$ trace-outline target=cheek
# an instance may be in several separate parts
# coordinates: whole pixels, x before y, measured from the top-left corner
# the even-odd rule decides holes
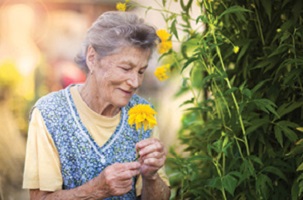
[[[139,79],[139,85],[142,85],[142,83],[144,79],[144,74],[140,76]]]
[[[110,71],[104,73],[102,79],[103,77],[103,85],[118,85],[122,83],[124,81],[125,77],[122,75],[121,74]]]

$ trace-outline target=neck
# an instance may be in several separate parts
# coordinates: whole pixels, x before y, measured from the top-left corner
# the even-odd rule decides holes
[[[119,113],[120,109],[121,108],[116,107],[113,105],[104,101],[102,97],[96,89],[93,89],[96,87],[91,87],[86,83],[84,84],[79,86],[78,90],[79,90],[80,95],[85,103],[87,104],[87,106],[95,112],[101,115],[108,117],[112,117]]]

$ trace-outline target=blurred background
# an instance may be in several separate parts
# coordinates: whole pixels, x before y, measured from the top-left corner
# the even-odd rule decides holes
[[[47,93],[61,89],[72,83],[77,83],[85,81],[85,75],[75,64],[73,60],[80,47],[86,31],[93,21],[103,12],[116,9],[117,1],[113,0],[0,0],[0,200],[29,199],[27,190],[21,190],[22,184],[23,168],[27,135],[29,111],[37,99]],[[161,134],[161,138],[168,148],[175,144],[180,116],[178,109],[178,101],[174,101],[174,94],[178,80],[172,80],[164,82],[160,82],[154,77],[153,72],[158,65],[158,55],[154,55],[147,73],[142,87],[139,92],[143,96],[152,102],[157,107],[159,124],[157,128]],[[154,11],[146,13],[145,9],[137,7],[128,12],[135,12],[149,23],[157,28],[165,28],[165,24],[160,14]],[[158,7],[154,1],[140,0],[141,5]]]

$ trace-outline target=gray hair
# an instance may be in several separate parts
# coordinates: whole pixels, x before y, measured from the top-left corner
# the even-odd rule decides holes
[[[109,11],[102,14],[98,18],[92,25],[89,29],[86,36],[83,46],[82,50],[75,58],[75,62],[86,72],[88,72],[88,68],[86,62],[86,55],[88,47],[91,45],[99,55],[100,59],[108,55],[112,54],[116,52],[123,47],[131,46],[138,47],[144,50],[154,50],[155,45],[158,38],[156,34],[155,28],[144,23],[143,19],[139,18],[134,14],[126,12],[113,11]]]

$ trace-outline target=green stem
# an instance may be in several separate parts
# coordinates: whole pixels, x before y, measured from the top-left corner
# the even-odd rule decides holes
[[[295,29],[293,34],[292,37],[292,41],[293,45],[292,43],[293,47],[294,57],[295,61],[297,58],[296,49],[296,45],[295,47],[296,42],[294,36],[296,34],[296,30],[298,29]],[[299,77],[298,81],[301,91],[303,91],[302,83],[300,78]],[[295,66],[298,70],[298,64],[296,60],[295,62]]]
[[[181,15],[180,13],[176,13],[169,10],[168,10],[164,7],[160,9],[151,7],[152,6],[145,6],[136,2],[132,2],[133,5],[139,7],[143,8],[147,10],[152,9],[152,10],[161,12],[168,13],[174,15],[181,16]]]
[[[233,92],[231,93],[232,99],[233,101],[237,112],[238,118],[241,128],[245,144],[246,150],[247,155],[250,155],[249,146],[247,138],[246,132],[243,121],[242,116],[240,112],[239,106],[236,98]],[[218,45],[217,39],[215,33],[215,29],[211,29],[213,30],[210,30],[212,37],[213,37],[216,50],[218,56],[220,61],[221,66],[223,71],[226,72],[226,68],[223,59],[223,55],[222,57],[221,51]],[[227,78],[225,78],[225,80],[229,89],[233,88],[232,87],[229,79]],[[207,6],[206,2],[205,5]],[[244,159],[244,157],[241,158]],[[211,8],[210,9],[211,11]]]
[[[151,10],[157,11],[163,13],[161,12],[167,13],[169,14],[178,16],[182,16],[182,13],[179,13],[173,12],[169,10],[165,7],[160,8],[156,8],[149,6],[145,6],[141,4],[136,2],[132,2],[132,5],[134,5],[134,7],[140,7],[145,9],[148,10],[153,9]],[[197,20],[193,18],[192,19],[189,15],[189,18],[187,18],[195,22]]]
[[[216,168],[217,172],[220,177],[221,182],[222,184],[222,174],[219,168],[217,161],[215,161],[213,162]],[[223,199],[226,200],[227,200],[226,194],[224,189],[222,185],[221,190],[221,192],[223,196]]]
[[[262,44],[264,46],[265,46],[265,42],[262,29],[259,16],[258,11],[255,5],[256,5],[254,2],[254,7],[256,15],[257,21],[257,29],[261,38]]]
[[[138,139],[139,143],[142,139],[143,133],[142,134],[143,131],[141,127],[139,131],[139,137],[138,135],[139,141]],[[137,153],[135,160],[136,161],[139,159],[140,155],[139,156],[139,152],[137,149],[136,155]]]
[[[192,94],[194,98],[194,104],[197,108],[199,104],[198,103],[198,96],[199,96],[201,95],[197,95],[193,88],[194,87],[189,87]],[[173,53],[173,58],[174,62],[178,65],[179,68],[181,68],[181,64],[180,63],[177,59],[175,55],[175,53]],[[185,78],[183,73],[181,73],[181,75],[183,79]]]
[[[250,155],[249,147],[245,129],[241,113],[240,112],[239,106],[236,98],[234,94],[234,92],[231,93],[232,99],[233,101],[237,112],[238,118],[240,124],[244,139],[246,148],[247,155]],[[216,51],[218,55],[223,71],[226,72],[226,70],[222,55],[219,47],[218,46],[218,45],[214,30],[213,32],[212,30],[212,34],[216,48]],[[232,87],[229,79],[227,78],[225,78],[225,80],[229,89],[233,88]]]

